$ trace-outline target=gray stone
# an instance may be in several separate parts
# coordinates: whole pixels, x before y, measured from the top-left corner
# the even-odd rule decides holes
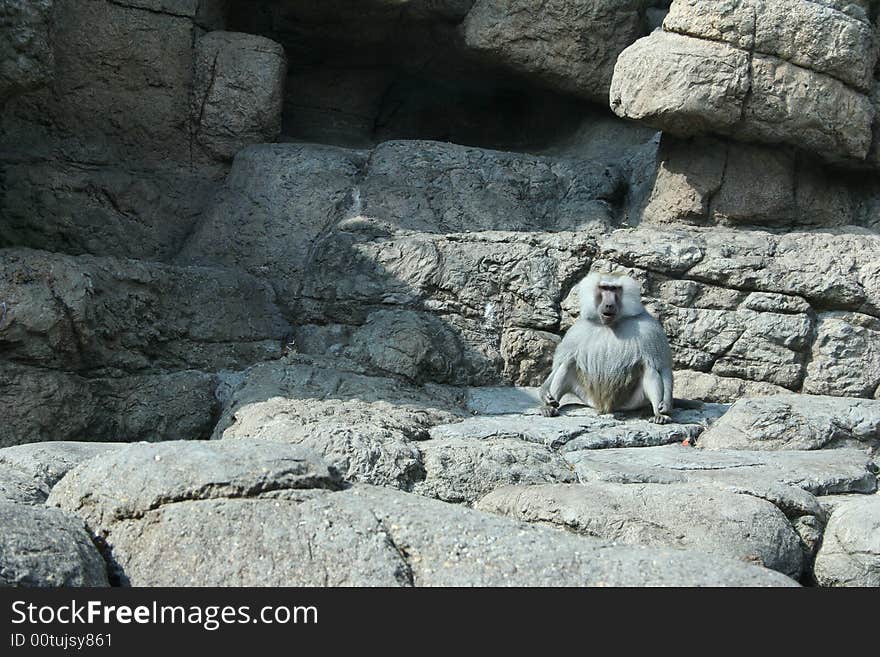
[[[536,234],[486,231],[474,234],[437,235],[421,234],[387,237],[341,232],[318,254],[303,290],[303,306],[310,324],[363,324],[374,310],[388,310],[389,305],[435,314],[458,338],[456,342],[444,330],[432,344],[445,350],[437,357],[462,364],[441,380],[460,385],[497,385],[506,371],[517,384],[534,384],[546,375],[543,369],[557,338],[552,332],[560,321],[559,301],[582,275],[594,244],[588,232]],[[339,341],[321,351],[321,340],[304,342],[304,347],[317,348],[319,353],[360,357],[358,352],[349,353],[347,342],[352,334],[342,329],[332,335]],[[384,359],[397,360],[396,342],[378,334],[378,343],[371,347]],[[426,326],[437,323],[420,316],[417,323]]]
[[[615,65],[610,91],[611,107],[618,116],[643,121],[653,127],[684,137],[709,132],[723,132],[732,128],[741,120],[742,110],[750,85],[748,53],[724,43],[700,40],[657,30],[647,37],[640,39],[622,52]]]
[[[852,586],[875,587],[880,586],[880,496],[875,495],[845,504],[833,512],[827,526],[823,543],[816,558],[815,571],[816,581],[822,586]]]
[[[736,402],[729,411],[700,436],[698,443],[701,448],[710,449],[782,450],[811,450],[838,447],[859,447],[875,450],[880,446],[880,401],[804,395],[781,395],[772,397],[745,399]]]
[[[619,116],[643,121],[652,126],[683,137],[709,133],[728,135],[743,140],[770,143],[786,143],[812,151],[829,160],[865,159],[871,143],[874,112],[869,96],[831,76],[808,69],[772,55],[754,54],[724,42],[689,37],[669,32],[657,31],[628,47],[618,59],[610,94],[612,108]],[[728,24],[709,21],[708,29],[727,29]],[[734,32],[740,27],[734,19],[729,25]],[[864,27],[859,21],[849,21],[861,31]],[[873,51],[867,62],[877,56]]]
[[[495,415],[518,414],[530,412],[541,404],[539,389],[534,387],[472,387],[467,389],[466,410],[476,415]]]
[[[201,439],[210,436],[219,408],[214,394],[217,386],[217,376],[194,371],[114,377],[88,378],[63,371],[7,363],[0,370],[0,404],[5,410],[4,422],[0,426],[0,447],[57,440],[128,442],[143,440],[152,442],[173,439]]]
[[[807,367],[803,389],[805,393],[877,398],[880,394],[880,319],[856,313],[829,312],[819,314],[811,360]]]
[[[365,156],[359,152],[324,146],[288,144],[261,144],[248,147],[237,153],[225,183],[203,219],[183,246],[177,260],[184,264],[237,267],[270,281],[278,294],[279,305],[290,315],[294,314],[302,285],[302,273],[312,266],[318,237],[341,219],[340,209],[351,203],[351,194]]]
[[[821,516],[822,512],[813,496],[849,492],[871,493],[878,489],[872,461],[862,452],[848,449],[816,451],[787,451],[779,452],[732,450],[706,450],[674,445],[630,450],[624,449],[586,450],[565,453],[565,457],[573,464],[581,482],[603,481],[622,483],[688,483],[709,485],[736,492],[746,492],[773,502],[790,517],[808,514]]]
[[[635,414],[600,415],[591,408],[566,406],[559,417],[541,417],[536,404],[528,415],[503,415],[473,417],[457,423],[436,426],[429,430],[432,439],[451,439],[481,440],[507,438],[540,444],[551,449],[560,449],[564,452],[588,449],[655,446],[695,439],[703,430],[705,423],[724,412],[724,408],[709,405],[696,409],[675,409],[672,424],[657,425]]]
[[[294,356],[286,360],[251,368],[229,393],[224,412],[215,430],[214,437],[233,440],[269,440],[306,446],[321,454],[346,480],[410,489],[423,475],[420,451],[411,441],[427,439],[430,426],[453,421],[462,416],[459,392],[436,386],[419,387],[405,384],[395,379],[366,376],[353,364],[353,370],[346,370],[344,363]]]
[[[232,159],[237,152],[249,144],[274,141],[281,132],[281,117],[287,62],[283,47],[267,38],[255,35],[220,31],[213,31],[200,38],[196,44],[192,109],[195,139],[212,154],[222,159]]]
[[[374,312],[368,316],[365,324],[354,331],[349,349],[344,353],[352,358],[365,363],[379,372],[400,376],[417,383],[428,382],[442,383],[456,380],[457,371],[463,366],[463,348],[456,334],[441,320],[429,314],[400,310]]]
[[[561,455],[541,445],[508,438],[473,440],[468,438],[431,439],[418,444],[423,466],[423,480],[417,482],[412,488],[413,492],[453,503],[471,503],[500,486],[511,484],[535,484],[573,482],[576,478],[572,468]]]
[[[869,23],[839,11],[832,11],[815,2],[799,0],[736,0],[732,2],[720,3],[703,0],[675,0],[664,22],[664,29],[704,39],[726,42],[745,50],[772,55],[811,70],[828,74],[864,91],[869,86],[877,56],[874,34]]]
[[[583,534],[621,543],[684,548],[754,562],[795,578],[800,576],[802,569],[802,552],[798,536],[785,516],[773,504],[746,494],[739,494],[697,485],[681,484],[622,484],[603,482],[590,482],[585,484],[569,485],[510,486],[497,489],[479,500],[475,508],[531,522],[559,526]]]
[[[102,443],[63,441],[50,441],[38,443],[21,445],[0,449],[0,465],[9,467],[21,472],[36,485],[46,487],[46,493],[40,501],[44,501],[49,490],[72,469],[81,463],[97,456],[119,449],[121,445],[114,443]]]
[[[34,90],[46,84],[51,78],[54,72],[54,57],[49,38],[50,24],[50,16],[54,0],[4,0],[0,5],[0,72],[0,107],[10,96]]]
[[[675,375],[675,385],[676,395],[685,399],[693,399],[713,403],[731,403],[744,397],[766,396],[784,394],[788,392],[785,388],[768,383],[751,381],[732,377],[722,377],[714,374],[687,370],[676,370]]]
[[[0,535],[0,587],[99,587],[108,585],[106,564],[80,522],[66,515],[57,509],[0,501],[0,526],[4,527]]]
[[[742,106],[742,125],[732,133],[738,138],[771,143],[783,142],[803,147],[831,160],[850,158],[860,160],[867,156],[872,140],[871,128],[874,117],[874,110],[869,97],[828,76],[810,71],[775,57],[754,55],[751,62],[751,92]]]
[[[59,507],[82,518],[92,531],[118,520],[142,516],[148,511],[168,503],[195,500],[246,497],[278,489],[339,488],[341,484],[338,474],[330,468],[310,449],[264,441],[245,444],[233,442],[170,441],[156,444],[135,444],[94,457],[73,469],[52,489],[46,504]]]
[[[9,466],[2,456],[4,450],[0,450],[0,502],[12,502],[24,504],[41,505],[48,495],[48,488],[41,481],[33,479],[23,472]]]
[[[134,586],[179,585],[393,586],[678,585],[792,585],[792,580],[767,570],[693,552],[609,546],[593,540],[535,527],[414,495],[359,485],[347,491],[287,491],[262,499],[213,499],[176,502],[149,511],[141,518],[121,519],[103,528],[123,582]],[[173,557],[167,550],[174,544]]]
[[[612,204],[624,182],[623,171],[602,161],[571,157],[540,157],[437,142],[415,141],[386,141],[372,151],[352,205],[346,217],[351,222],[373,220],[377,225],[372,230],[385,228],[436,233],[458,233],[494,230],[504,231],[573,230],[606,226],[613,222]]]
[[[621,51],[645,32],[640,11],[644,3],[637,0],[601,0],[589,3],[554,0],[543,2],[536,0],[476,0],[462,27],[466,45],[487,60],[536,79],[544,84],[600,102],[606,101],[614,63]]]
[[[0,342],[8,359],[68,370],[99,370],[105,368],[143,373],[161,368],[184,369],[238,367],[280,355],[283,337],[289,329],[276,308],[271,290],[263,283],[247,275],[227,270],[192,267],[184,268],[114,258],[74,257],[24,249],[0,249],[0,301],[6,304]]]

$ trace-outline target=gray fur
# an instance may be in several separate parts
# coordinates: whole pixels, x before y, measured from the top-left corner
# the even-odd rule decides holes
[[[667,423],[673,405],[673,382],[671,349],[661,324],[645,310],[640,301],[638,283],[627,277],[611,277],[622,289],[621,309],[613,324],[607,325],[598,319],[594,302],[597,283],[609,281],[610,276],[591,274],[580,285],[582,316],[568,331],[554,353],[553,368],[541,388],[541,396],[546,405],[541,411],[546,415],[555,415],[560,401],[565,394],[573,394],[584,403],[603,413],[621,410],[632,410],[651,405],[654,422]]]

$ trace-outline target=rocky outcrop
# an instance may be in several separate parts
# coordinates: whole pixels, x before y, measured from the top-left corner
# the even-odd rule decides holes
[[[880,586],[880,496],[874,495],[841,505],[832,514],[825,532],[825,537],[816,559],[815,573],[817,582],[822,586]]]
[[[526,521],[563,527],[575,532],[620,543],[688,548],[756,563],[796,578],[801,574],[803,555],[799,538],[784,514],[771,503],[753,496],[684,484],[622,484],[602,482],[592,482],[575,485],[511,486],[497,489],[480,500],[475,508],[506,515]]]
[[[54,56],[49,37],[50,14],[53,6],[53,0],[5,0],[0,6],[0,66],[0,108],[9,97],[37,89],[49,82],[54,72]]]
[[[769,3],[762,0],[739,0],[721,5],[701,0],[675,0],[662,28],[627,48],[617,61],[610,96],[612,109],[621,116],[644,121],[681,137],[710,132],[748,141],[792,144],[831,160],[865,161],[870,148],[875,111],[869,95],[878,51],[874,29],[865,15],[853,15],[812,1],[796,0]]]
[[[267,38],[221,31],[213,31],[200,38],[196,46],[194,78],[192,98],[192,118],[195,140],[209,152],[219,158],[231,160],[236,153],[249,144],[274,141],[280,135],[284,79],[286,75],[287,63],[283,47]]]
[[[31,587],[99,587],[108,585],[106,565],[80,521],[70,517],[57,509],[0,501],[0,521],[4,530],[0,535],[0,586]]]
[[[642,10],[648,3],[641,0],[601,0],[597,2],[583,3],[554,0],[539,2],[535,0],[477,0],[461,26],[466,46],[487,59],[559,89],[602,102],[606,99],[615,61],[620,52],[646,31]]]
[[[676,582],[689,584],[784,585],[792,580],[752,566],[689,552],[638,548],[611,548],[607,544],[527,525],[408,494],[364,486],[334,492],[339,480],[306,449],[268,444],[214,443],[198,446],[188,443],[130,447],[89,461],[70,472],[54,489],[48,502],[81,515],[92,531],[100,536],[120,582],[133,585],[383,585],[387,586],[653,584]],[[107,475],[120,466],[130,473],[131,495],[121,498]],[[454,533],[435,531],[438,525],[457,528]],[[167,544],[173,539],[175,550],[169,554]],[[165,460],[170,459],[179,467],[168,468]]]
[[[16,585],[680,585],[873,584],[880,379],[880,185],[873,174],[878,161],[877,6],[864,0],[597,1],[377,0],[299,3],[270,0],[0,0],[0,105],[0,521],[0,582]],[[627,272],[641,283],[646,308],[662,322],[674,351],[676,405],[669,425],[653,425],[642,412],[600,415],[564,399],[560,417],[540,416],[538,392],[562,335],[578,318],[578,281],[596,270]]]
[[[20,22],[38,9],[54,4],[52,13],[40,9],[38,14],[49,26],[51,41],[45,49],[54,60],[51,78],[39,89],[6,102],[0,122],[0,138],[4,144],[0,165],[5,193],[0,204],[4,220],[0,226],[0,245],[26,246],[74,254],[86,253],[149,259],[170,259],[193,226],[226,166],[204,151],[190,114],[195,88],[194,63],[204,29],[216,30],[224,25],[226,3],[219,0],[165,3],[148,0],[57,0],[51,2],[5,2],[4,7],[27,7],[26,15],[15,14],[19,47],[27,51],[15,61],[23,65],[32,53],[44,51],[46,27]],[[205,99],[206,114],[199,113],[200,133],[216,150],[218,138],[243,145],[250,139],[264,140],[280,120],[280,109],[271,92],[260,97],[254,76],[248,76],[246,109],[217,106],[219,99]],[[248,72],[233,70],[218,56],[220,80],[231,82]],[[227,122],[234,137],[216,134],[217,123]],[[253,36],[241,34],[238,41],[263,43]],[[227,121],[237,112],[244,112],[237,122]],[[246,124],[247,115],[261,127]],[[264,78],[272,78],[267,65]],[[224,97],[234,90],[227,85]]]
[[[880,447],[880,401],[794,395],[783,395],[771,397],[739,400],[708,430],[700,436],[699,446],[708,449],[807,450],[840,447],[866,448],[873,451]]]

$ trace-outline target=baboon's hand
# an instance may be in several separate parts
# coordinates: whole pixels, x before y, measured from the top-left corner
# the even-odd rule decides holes
[[[558,407],[548,404],[543,406],[539,409],[542,416],[547,417],[554,417],[559,415]]]
[[[668,404],[665,400],[660,402],[658,406],[658,414],[670,415],[672,410],[672,405]]]
[[[671,422],[671,418],[667,415],[662,414],[660,413],[655,414],[650,420],[652,423],[659,424],[666,424]]]

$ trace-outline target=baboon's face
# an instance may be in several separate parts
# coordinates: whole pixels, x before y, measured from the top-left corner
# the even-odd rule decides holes
[[[603,325],[612,325],[616,322],[620,310],[622,294],[622,287],[618,285],[603,282],[598,285],[596,291],[595,300],[597,313]]]

